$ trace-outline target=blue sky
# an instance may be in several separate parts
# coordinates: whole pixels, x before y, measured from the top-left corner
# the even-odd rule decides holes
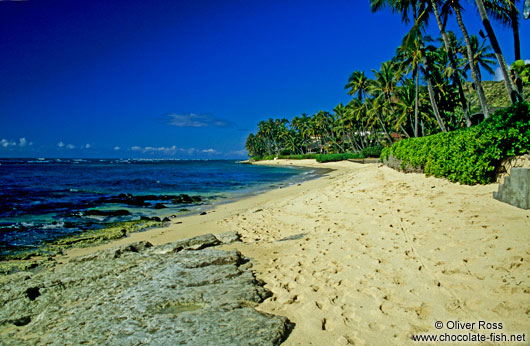
[[[52,157],[245,158],[244,143],[247,135],[255,130],[258,121],[272,117],[291,118],[302,113],[314,114],[319,110],[331,110],[340,102],[347,103],[349,99],[343,87],[352,71],[378,69],[381,63],[391,58],[408,28],[390,11],[371,14],[368,0],[330,1],[280,1],[126,0],[59,1],[51,0],[29,0],[25,1],[0,1],[0,157]],[[507,60],[513,61],[513,42],[510,30],[495,27]],[[521,28],[523,58],[530,58],[530,21],[523,21]],[[464,13],[469,32],[477,33],[481,26],[478,16],[472,8]],[[459,31],[452,22],[449,27]]]

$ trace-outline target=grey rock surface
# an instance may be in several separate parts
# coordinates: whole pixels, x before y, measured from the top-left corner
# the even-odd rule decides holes
[[[240,237],[240,235],[236,232],[225,232],[227,233],[217,234],[215,236],[221,243],[226,244],[230,244],[241,240]]]
[[[510,171],[510,175],[506,177],[504,183],[500,185],[497,192],[493,192],[493,198],[523,209],[530,209],[530,168],[519,168],[513,167]]]
[[[245,260],[238,251],[223,251],[213,247],[222,242],[210,234],[155,247],[147,242],[141,242],[99,252],[38,273],[20,272],[0,278],[0,345],[63,345],[67,344],[124,345],[279,345],[288,335],[293,325],[285,318],[258,312],[253,308],[270,294],[258,283]]]

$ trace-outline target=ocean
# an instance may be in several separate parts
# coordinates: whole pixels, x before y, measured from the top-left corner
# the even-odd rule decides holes
[[[318,170],[292,167],[275,167],[240,164],[235,161],[133,160],[98,159],[0,159],[0,256],[31,250],[64,237],[103,227],[116,222],[138,220],[143,217],[166,219],[207,210],[217,203],[226,202],[273,188],[313,178],[319,175]]]

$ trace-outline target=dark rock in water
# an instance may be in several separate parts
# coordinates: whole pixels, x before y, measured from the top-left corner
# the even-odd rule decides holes
[[[200,215],[205,215],[208,213],[206,212],[201,212]]]
[[[160,222],[162,221],[161,218],[156,216],[152,217],[145,216],[142,216],[141,215],[140,220],[147,221],[153,221]]]
[[[92,210],[88,210],[84,212],[84,216],[101,216],[110,217],[123,216],[127,216],[131,213],[127,210],[100,210],[94,209]]]
[[[181,194],[177,196],[176,196],[172,199],[172,203],[175,204],[186,204],[197,203],[202,201],[201,197],[197,196],[190,196],[186,194]]]
[[[193,203],[193,199],[188,195],[186,194],[182,194],[178,196],[180,197],[180,198],[183,202],[184,203]]]
[[[147,242],[141,242],[98,252],[37,273],[20,272],[0,278],[2,288],[0,318],[0,338],[5,345],[109,344],[132,345],[143,344],[162,345],[278,345],[286,339],[293,326],[286,318],[258,312],[253,308],[270,295],[257,281],[240,253],[236,251],[223,251],[212,247],[221,242],[211,234],[156,247]],[[28,292],[32,292],[34,300],[28,299]]]
[[[172,220],[168,217],[164,217],[162,220],[162,222],[169,222]]]
[[[154,206],[155,209],[163,209],[167,207],[161,203],[156,203]]]

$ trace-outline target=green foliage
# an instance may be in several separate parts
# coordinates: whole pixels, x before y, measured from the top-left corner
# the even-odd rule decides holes
[[[524,85],[530,85],[530,64],[526,64],[524,60],[516,60],[511,66],[511,70],[512,78],[515,79],[515,73],[520,77],[522,81]]]
[[[315,158],[319,155],[315,154],[301,154],[297,155],[281,155],[277,158],[282,159],[298,160],[307,159],[317,159]]]
[[[407,165],[423,169],[426,175],[433,175],[437,177],[444,177],[451,181],[469,185],[476,184],[486,184],[494,181],[497,168],[503,159],[528,152],[530,148],[530,104],[526,102],[520,102],[509,107],[498,111],[485,121],[477,126],[446,133],[439,133],[428,137],[407,139],[396,143],[391,147],[383,149],[381,157],[385,162],[391,156],[400,160],[403,170]]]
[[[349,153],[329,154],[325,154],[317,155],[316,160],[321,163],[339,161],[341,161],[349,159],[360,159],[365,158],[363,154],[359,152],[355,153]]]
[[[367,147],[362,149],[361,152],[364,157],[371,157],[376,158],[380,157],[383,147],[381,146],[375,146],[371,147]]]
[[[316,161],[321,163],[328,162],[340,161],[350,159],[361,159],[366,157],[360,152],[355,153],[350,153],[328,154],[310,154],[288,155],[280,155],[275,158],[282,159],[295,160],[312,159],[316,159]],[[274,160],[275,156],[273,155],[269,155],[267,156],[257,156],[250,158],[254,161]],[[375,151],[377,147],[373,147],[374,153]],[[379,151],[381,150],[379,147]]]

